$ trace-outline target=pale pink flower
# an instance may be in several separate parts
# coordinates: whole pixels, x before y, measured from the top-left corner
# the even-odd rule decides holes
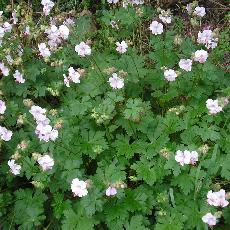
[[[117,194],[117,191],[115,187],[113,187],[109,186],[106,190],[106,196],[113,196]]]
[[[3,75],[4,76],[8,76],[9,74],[9,70],[5,65],[4,63],[0,62],[0,69]]]
[[[116,42],[117,47],[116,50],[117,51],[122,54],[126,52],[127,52],[128,45],[126,45],[128,44],[124,41],[120,42]]]
[[[59,28],[60,36],[65,40],[68,38],[69,34],[69,30],[67,26],[65,25],[61,25]]]
[[[21,83],[25,83],[25,79],[24,79],[22,74],[21,74],[17,69],[13,75],[13,77],[14,77],[16,82]]]
[[[192,60],[190,59],[181,59],[179,62],[179,67],[184,70],[188,72],[191,71],[192,67]]]
[[[178,163],[179,162],[181,166],[184,166],[185,164],[189,164],[191,159],[191,155],[189,151],[185,150],[184,152],[179,150],[176,152],[175,159]]]
[[[19,175],[21,170],[21,166],[18,164],[16,164],[14,159],[8,161],[8,165],[10,168],[10,172],[15,175]]]
[[[4,101],[0,100],[0,114],[4,114],[6,109],[6,106]]]
[[[208,99],[206,102],[206,106],[209,111],[209,113],[213,115],[218,113],[222,111],[223,111],[223,109],[219,104],[218,100],[216,100]]]
[[[153,21],[150,25],[149,29],[151,30],[152,34],[156,35],[164,33],[163,32],[163,25],[160,23],[156,21]]]
[[[49,15],[50,12],[54,6],[54,3],[50,0],[42,0],[41,3],[43,6],[43,11],[46,16]]]
[[[77,178],[75,178],[74,180],[73,178],[71,185],[71,189],[74,195],[75,196],[82,197],[87,195],[88,193],[87,187],[87,183],[84,181],[82,181]]]
[[[195,165],[198,160],[198,153],[195,151],[191,151],[190,154],[190,164],[194,165],[194,163]]]
[[[12,134],[12,131],[9,130],[4,127],[0,126],[0,138],[5,141],[7,141],[11,140],[12,136],[13,132]]]
[[[37,160],[39,164],[42,168],[43,171],[50,170],[51,170],[54,165],[54,162],[53,157],[52,159],[49,155],[45,154],[47,155],[44,155],[38,158],[38,160]]]
[[[85,43],[86,42],[81,42],[81,43],[75,46],[75,50],[78,54],[79,56],[83,57],[91,55],[91,50],[90,46]]]
[[[40,55],[45,58],[49,57],[51,54],[50,50],[47,48],[45,43],[40,43],[39,45],[38,43],[39,52],[40,50]]]
[[[202,221],[210,226],[212,226],[216,225],[217,221],[217,218],[213,215],[210,213],[208,213],[202,217]]]
[[[167,81],[175,81],[177,77],[177,73],[172,69],[166,69],[164,72],[164,76]]]
[[[223,207],[221,208],[228,206],[229,202],[226,199],[226,194],[224,189],[221,189],[221,190],[217,192],[213,192],[210,190],[207,194],[207,200],[208,204],[216,207]]]
[[[199,63],[203,63],[207,60],[208,56],[208,52],[204,50],[197,50],[194,54],[194,61],[198,61]]]
[[[124,79],[120,78],[115,72],[114,74],[113,72],[112,77],[109,78],[108,82],[109,82],[111,87],[114,89],[120,89],[124,87]]]
[[[197,6],[194,11],[194,14],[197,16],[201,17],[205,16],[206,12],[205,13],[205,9],[206,8],[202,7]]]

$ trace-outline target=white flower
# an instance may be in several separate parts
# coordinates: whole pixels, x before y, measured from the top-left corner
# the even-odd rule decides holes
[[[164,11],[166,10],[161,10],[161,15],[160,13],[159,18],[163,23],[168,24],[172,23],[171,22],[171,14],[170,10]]]
[[[163,32],[163,25],[162,24],[157,22],[158,21],[153,21],[150,25],[149,29],[151,30],[152,34],[156,35],[164,33]]]
[[[209,111],[210,114],[216,114],[222,111],[222,107],[219,105],[218,100],[216,100],[208,99],[206,102],[206,106]]]
[[[4,101],[0,100],[0,114],[4,114],[6,109],[6,106]]]
[[[177,73],[172,69],[166,69],[164,72],[164,76],[167,81],[175,81],[177,77]]]
[[[191,71],[192,67],[192,60],[190,59],[181,59],[179,62],[179,67],[184,70],[188,72]]]
[[[207,60],[208,56],[208,52],[204,50],[197,50],[194,54],[194,60],[200,62],[198,63],[203,63]]]
[[[5,34],[5,29],[4,28],[0,26],[0,38],[3,38]]]
[[[5,32],[11,32],[12,28],[12,25],[10,23],[6,22],[3,24],[3,25]]]
[[[224,189],[221,189],[221,190],[217,192],[213,192],[210,190],[207,194],[207,200],[208,204],[216,207],[224,207],[228,206],[229,202],[226,199],[226,194]]]
[[[68,69],[69,73],[69,78],[70,78],[72,82],[76,83],[80,83],[80,75],[77,70],[76,72],[73,67],[71,67]]]
[[[0,126],[0,138],[5,141],[7,141],[11,140],[12,134],[13,134],[12,131],[9,130],[4,127]]]
[[[65,74],[63,74],[64,78],[64,84],[68,87],[70,87],[70,82],[79,83],[80,83],[80,75],[78,71],[74,70],[73,66],[72,68],[71,66],[68,70],[69,74],[67,77]]]
[[[58,28],[56,27],[58,26],[52,25],[51,26],[51,27],[45,30],[45,33],[48,34],[48,40],[49,38],[48,44],[50,47],[51,48],[55,48],[61,43],[60,32]]]
[[[106,196],[113,196],[117,194],[117,191],[115,187],[113,187],[109,186],[106,190]]]
[[[50,12],[54,5],[54,3],[52,1],[48,0],[42,0],[41,3],[43,6],[43,11],[46,16],[49,15]]]
[[[197,6],[194,11],[194,14],[200,17],[201,17],[205,16],[206,12],[205,13],[205,9],[206,8],[202,7]]]
[[[212,40],[212,31],[210,30],[204,30],[201,32],[200,30],[198,33],[198,37],[197,42],[201,44],[204,44],[209,43],[210,40]]]
[[[69,30],[67,26],[65,25],[61,25],[59,28],[60,36],[65,40],[68,38],[69,34]]]
[[[43,171],[50,170],[51,170],[54,165],[54,162],[53,157],[52,159],[49,155],[45,154],[47,155],[44,155],[38,158],[38,160],[37,160],[39,164],[42,168]]]
[[[120,89],[124,87],[124,79],[120,78],[115,72],[114,74],[113,72],[112,77],[109,78],[108,82],[109,82],[111,87],[114,89]]]
[[[119,2],[119,0],[107,0],[107,2],[111,4],[115,4]]]
[[[13,75],[13,77],[14,77],[16,82],[21,83],[25,83],[25,79],[24,79],[22,74],[21,74],[17,69]]]
[[[39,45],[38,43],[39,52],[40,50],[40,55],[45,58],[50,56],[51,54],[49,49],[47,48],[45,43],[40,43]]]
[[[9,74],[9,69],[3,64],[5,63],[0,62],[0,69],[3,75],[4,76],[8,76]]]
[[[192,13],[192,4],[190,3],[186,5],[186,9],[189,15],[190,14]]]
[[[81,43],[75,46],[75,50],[78,54],[79,56],[83,57],[91,55],[91,50],[90,46],[88,46],[85,42],[81,42]]]
[[[71,185],[71,189],[74,195],[75,196],[82,197],[87,195],[88,193],[87,186],[86,182],[82,181],[77,178],[75,178],[74,180],[73,178]]]
[[[209,226],[213,226],[216,225],[217,221],[217,218],[213,215],[210,213],[208,213],[202,217],[202,220],[205,224],[206,222]]]
[[[12,172],[15,176],[16,175],[20,174],[21,166],[20,165],[15,163],[15,160],[11,159],[13,160],[9,160],[8,162],[8,166],[10,167],[11,174]]]
[[[116,50],[117,51],[122,54],[126,52],[128,47],[127,43],[124,41],[120,42],[116,42],[117,47]]]

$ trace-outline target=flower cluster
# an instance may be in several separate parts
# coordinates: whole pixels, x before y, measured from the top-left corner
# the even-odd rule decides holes
[[[206,11],[204,7],[197,6],[196,7],[194,3],[189,3],[188,5],[187,3],[186,9],[188,13],[188,14],[192,14],[198,17],[202,17],[201,18],[205,16],[206,15]]]
[[[33,116],[37,124],[35,131],[35,132],[39,139],[44,141],[47,142],[50,140],[55,141],[58,136],[58,130],[53,128],[52,127],[50,124],[50,120],[46,117],[45,112],[46,114],[46,109],[44,109],[38,106],[34,106],[34,104],[29,111]]]
[[[202,31],[199,31],[197,41],[200,44],[204,44],[207,49],[212,48],[212,49],[216,47],[218,42],[218,37],[217,39],[216,32],[215,34],[212,30],[208,29],[206,29],[201,32]]]
[[[74,70],[73,66],[72,68],[71,66],[68,70],[69,73],[67,77],[65,74],[63,74],[64,78],[64,84],[68,87],[70,87],[70,82],[76,83],[80,83],[80,73],[78,71]]]
[[[207,203],[212,206],[218,207],[222,207],[223,208],[227,206],[228,206],[229,202],[226,199],[226,194],[224,189],[221,189],[217,192],[213,192],[212,190],[207,193]],[[218,212],[213,215],[212,213],[208,213],[202,217],[202,221],[207,224],[211,227],[215,225],[216,225],[218,216]]]
[[[62,42],[62,40],[64,40],[68,39],[69,33],[70,33],[69,29],[66,25],[62,24],[59,28],[55,25],[51,25],[51,27],[45,30],[45,34],[46,33],[49,40],[48,39],[48,44],[52,50],[58,47]]]
[[[187,165],[188,164],[195,165],[198,160],[198,153],[195,151],[189,151],[187,150],[183,151],[179,150],[176,152],[175,159],[178,163],[180,163],[181,166]]]
[[[166,11],[161,9],[160,11],[159,18],[164,24],[170,24],[172,22],[172,18],[170,10],[166,10]]]

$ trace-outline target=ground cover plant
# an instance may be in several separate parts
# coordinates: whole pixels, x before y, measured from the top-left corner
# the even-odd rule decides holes
[[[109,229],[144,230],[148,229],[165,230],[185,230],[230,229],[230,210],[229,206],[230,192],[230,81],[228,61],[229,55],[229,30],[225,24],[229,15],[225,15],[227,6],[219,3],[223,9],[221,23],[214,24],[216,17],[211,23],[212,9],[204,7],[200,1],[188,2],[178,2],[174,9],[153,1],[129,0],[109,0],[96,3],[92,1],[70,1],[64,4],[60,1],[43,0],[35,1],[1,2],[0,23],[0,133],[0,229],[53,229],[74,230]]]

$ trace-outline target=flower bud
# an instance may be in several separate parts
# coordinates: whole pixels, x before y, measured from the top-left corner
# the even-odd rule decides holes
[[[34,102],[30,99],[24,99],[23,102],[24,105],[29,108],[33,105],[34,105]]]
[[[42,182],[38,181],[32,181],[31,184],[33,184],[35,188],[38,188],[43,189],[44,188],[44,184]]]
[[[43,155],[39,154],[41,153],[36,152],[32,153],[32,156],[35,161],[36,161]]]

